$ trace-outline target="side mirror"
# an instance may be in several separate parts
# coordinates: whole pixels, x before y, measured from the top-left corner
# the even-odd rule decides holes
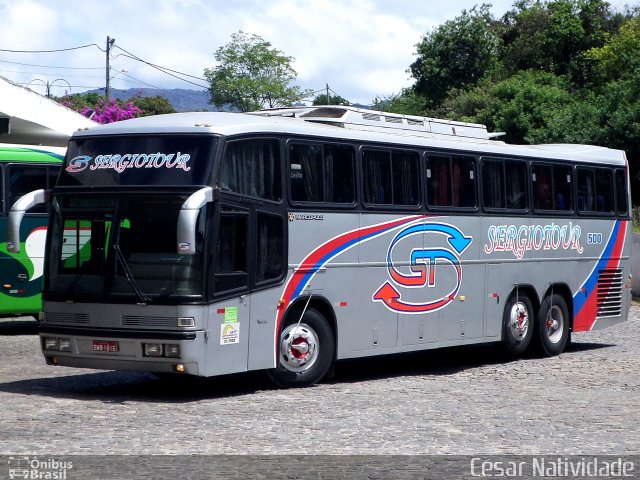
[[[214,196],[214,190],[210,187],[205,187],[193,193],[190,197],[186,199],[181,208],[179,213],[177,225],[177,253],[181,255],[194,255],[196,252],[196,233],[197,221],[200,209],[207,203],[213,202]]]
[[[20,239],[20,225],[25,213],[31,208],[36,205],[48,202],[51,197],[51,190],[40,189],[28,193],[19,198],[12,206],[9,213],[7,227],[7,251],[14,253],[19,253],[21,244]]]

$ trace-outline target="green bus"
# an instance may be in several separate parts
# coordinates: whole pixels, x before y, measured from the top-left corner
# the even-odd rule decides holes
[[[48,219],[48,213],[45,205],[36,205],[25,214],[20,230],[22,241],[20,253],[10,253],[7,248],[6,227],[7,218],[12,205],[25,194],[37,189],[50,189],[54,186],[66,149],[61,147],[0,144],[0,316],[8,316],[22,314],[38,314],[41,310],[41,295],[44,260],[44,251]]]

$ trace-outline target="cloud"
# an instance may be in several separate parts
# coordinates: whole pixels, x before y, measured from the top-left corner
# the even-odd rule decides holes
[[[99,46],[60,54],[8,54],[0,52],[0,70],[9,68],[3,61],[15,61],[36,64],[72,67],[76,70],[18,67],[23,73],[0,73],[15,81],[38,77],[50,80],[61,77],[78,86],[74,91],[82,91],[81,87],[104,87],[105,48],[106,36],[116,39],[111,62],[114,88],[143,88],[151,85],[163,88],[199,88],[194,85],[183,82],[126,56],[124,49],[149,62],[201,78],[204,69],[215,66],[214,51],[230,41],[231,34],[240,30],[259,35],[286,54],[295,58],[294,66],[299,75],[298,84],[304,88],[323,89],[327,82],[332,90],[351,101],[363,103],[398,92],[412,83],[406,71],[415,59],[415,47],[423,35],[475,5],[476,0],[460,0],[456,2],[426,2],[422,0],[234,0],[109,0],[67,0],[53,4],[46,0],[0,0],[0,17],[4,20],[0,35],[2,48],[25,49],[51,49],[93,43]],[[492,12],[499,17],[512,7],[512,0],[493,0]],[[188,79],[194,83],[206,85],[202,80]]]

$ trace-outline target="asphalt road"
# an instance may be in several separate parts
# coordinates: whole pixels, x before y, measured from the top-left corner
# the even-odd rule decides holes
[[[639,454],[640,448],[640,307],[633,306],[630,321],[606,330],[576,334],[568,351],[558,357],[511,360],[494,345],[455,348],[339,363],[335,377],[309,389],[276,390],[260,372],[182,383],[160,380],[147,373],[97,371],[46,366],[39,350],[35,322],[28,319],[0,320],[0,454],[19,455],[276,454],[404,454],[543,454],[554,455]]]

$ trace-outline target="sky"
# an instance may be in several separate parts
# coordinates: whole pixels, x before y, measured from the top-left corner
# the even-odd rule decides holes
[[[48,83],[52,95],[59,96],[105,86],[106,38],[115,38],[110,59],[112,88],[205,89],[204,69],[216,67],[214,52],[229,42],[233,33],[240,31],[258,35],[288,56],[294,57],[293,66],[298,75],[296,83],[304,89],[321,90],[328,84],[332,92],[354,103],[371,104],[375,98],[385,98],[414,83],[406,71],[415,59],[416,45],[424,35],[479,3],[474,0],[121,0],[0,0],[0,76],[44,94]],[[498,18],[512,8],[513,0],[484,0],[492,5],[491,12]],[[131,58],[129,54],[150,63],[190,75],[178,79]],[[52,50],[72,48],[84,45],[89,47],[53,53],[13,53],[5,50]],[[628,4],[637,4],[638,0],[612,0],[615,9]]]

